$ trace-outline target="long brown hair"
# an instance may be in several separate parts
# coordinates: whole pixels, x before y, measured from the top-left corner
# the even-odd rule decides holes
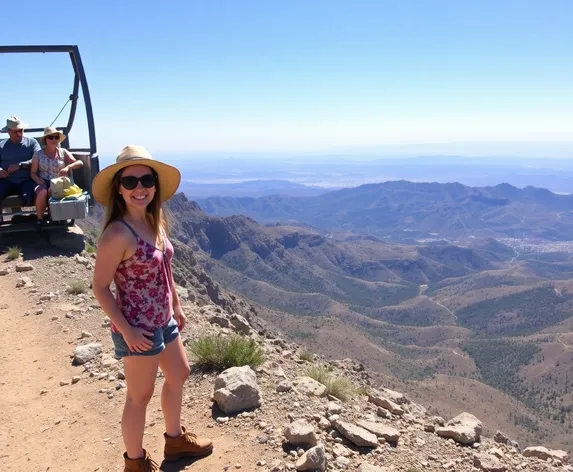
[[[113,222],[124,217],[127,210],[125,201],[123,197],[119,192],[120,186],[120,180],[125,168],[118,171],[113,178],[109,196],[108,205],[107,205],[102,233]],[[146,210],[148,221],[157,237],[162,229],[166,235],[169,229],[168,216],[167,212],[164,210],[160,201],[160,184],[155,171],[150,168],[155,176],[155,194],[152,200],[148,205]]]

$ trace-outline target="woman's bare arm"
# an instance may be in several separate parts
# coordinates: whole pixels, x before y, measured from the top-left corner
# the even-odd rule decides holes
[[[93,292],[103,310],[121,333],[128,331],[130,326],[120,309],[110,289],[111,282],[113,281],[116,271],[119,265],[124,258],[129,247],[130,241],[133,237],[117,224],[112,224],[104,231],[97,248],[97,253],[93,281]]]

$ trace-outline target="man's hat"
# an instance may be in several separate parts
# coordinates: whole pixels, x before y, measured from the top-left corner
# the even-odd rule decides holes
[[[5,133],[6,133],[11,129],[22,129],[22,130],[28,127],[28,124],[19,119],[19,118],[15,116],[11,116],[7,118],[6,125],[4,128],[0,129],[0,132]]]

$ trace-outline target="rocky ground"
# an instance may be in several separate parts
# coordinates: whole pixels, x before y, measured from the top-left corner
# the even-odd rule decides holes
[[[183,419],[189,430],[214,438],[215,449],[212,455],[199,461],[164,466],[162,470],[226,471],[239,469],[252,471],[319,470],[395,471],[573,471],[567,452],[520,446],[500,432],[493,439],[481,436],[482,423],[467,411],[449,420],[430,415],[424,407],[409,401],[407,392],[399,393],[374,384],[362,366],[348,359],[330,362],[317,356],[310,362],[301,347],[270,332],[256,319],[233,315],[232,308],[183,299],[188,325],[182,335],[185,343],[204,334],[230,335],[236,330],[256,340],[265,352],[265,364],[252,370],[248,367],[232,368],[222,374],[194,371],[186,386]],[[0,289],[3,296],[0,306],[0,395],[3,405],[0,426],[0,457],[3,471],[122,471],[120,417],[126,391],[121,362],[114,360],[108,322],[89,289],[94,261],[92,254],[62,255],[55,250],[35,252],[25,250],[23,256],[15,260],[0,259]],[[363,388],[363,394],[345,402],[327,394],[325,387],[306,376],[309,368],[321,364],[330,367],[333,376],[344,377]],[[145,443],[156,460],[161,458],[163,425],[157,387],[148,412]],[[156,383],[159,388],[162,381],[160,372]]]

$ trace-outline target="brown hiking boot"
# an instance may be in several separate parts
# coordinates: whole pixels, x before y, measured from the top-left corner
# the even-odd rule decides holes
[[[185,428],[182,426],[182,434],[176,438],[169,437],[165,432],[164,435],[165,440],[164,457],[166,461],[177,461],[186,457],[200,457],[211,453],[213,448],[212,440],[207,438],[198,438],[195,434],[186,432]]]
[[[156,462],[151,459],[151,457],[145,449],[143,458],[133,459],[129,459],[127,456],[127,452],[123,454],[125,462],[124,472],[161,472],[159,466]]]

